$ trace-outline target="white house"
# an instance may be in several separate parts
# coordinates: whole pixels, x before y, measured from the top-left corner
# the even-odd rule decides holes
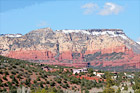
[[[85,68],[81,69],[72,69],[74,75],[75,74],[77,73],[77,74],[81,72],[88,72],[87,69],[88,68]]]
[[[134,78],[134,74],[130,74],[132,75],[125,73],[123,74],[128,78]]]
[[[103,76],[105,74],[103,73],[94,72],[92,73],[99,77]]]

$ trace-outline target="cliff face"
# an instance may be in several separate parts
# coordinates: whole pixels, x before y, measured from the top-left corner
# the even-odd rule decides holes
[[[123,31],[119,29],[99,29],[79,30],[59,30],[53,31],[49,28],[43,28],[45,29],[40,29],[32,31],[20,37],[16,37],[0,36],[0,54],[6,56],[13,58],[14,58],[39,62],[50,64],[54,64],[79,67],[88,65],[87,64],[87,63],[91,65],[92,66],[100,68],[105,67],[112,68],[117,66],[122,68],[125,69],[136,69],[140,69],[140,45],[135,42],[127,37]]]

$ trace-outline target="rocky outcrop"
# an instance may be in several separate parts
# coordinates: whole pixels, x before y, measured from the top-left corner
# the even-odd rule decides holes
[[[48,28],[44,28],[42,29],[38,29],[30,32],[20,37],[8,37],[4,35],[0,37],[0,54],[6,56],[13,58],[19,59],[28,60],[36,62],[40,62],[50,64],[55,64],[69,66],[73,66],[77,67],[86,66],[90,64],[91,66],[100,68],[104,67],[105,68],[121,67],[124,69],[140,69],[140,45],[135,42],[127,37],[123,31],[119,29],[99,29],[79,30],[60,30],[52,31],[52,29]]]

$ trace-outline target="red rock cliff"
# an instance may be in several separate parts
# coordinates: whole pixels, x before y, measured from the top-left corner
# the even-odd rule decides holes
[[[36,61],[36,62],[40,60],[42,62],[49,64],[57,64],[69,66],[74,66],[78,67],[82,66],[86,66],[88,65],[84,63],[90,63],[92,66],[97,67],[112,67],[121,66],[125,68],[126,69],[132,68],[133,69],[140,69],[140,45],[135,42],[127,37],[123,32],[122,30],[118,29],[101,29],[81,30],[58,30],[54,32],[49,28],[43,28],[45,29],[40,29],[32,31],[20,37],[14,37],[14,38],[2,36],[0,38],[0,51],[1,55],[4,55],[12,58]]]

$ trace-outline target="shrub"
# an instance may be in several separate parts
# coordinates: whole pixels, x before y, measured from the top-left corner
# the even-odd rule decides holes
[[[14,77],[14,75],[10,75],[10,78],[13,79]]]
[[[48,81],[45,82],[48,84],[50,84],[50,82]]]
[[[43,88],[44,88],[42,80],[40,83],[40,87]]]
[[[89,92],[86,88],[85,93],[89,93]]]
[[[11,67],[16,68],[18,68],[14,65]]]
[[[89,68],[88,71],[88,73],[92,74],[93,73],[93,69],[91,68]]]
[[[64,83],[67,83],[66,79],[65,81],[64,79]]]
[[[120,87],[119,87],[116,92],[117,93],[121,93],[121,91]]]
[[[56,78],[56,82],[60,84],[62,80],[58,78],[57,80]]]
[[[2,79],[7,80],[6,76],[6,75],[2,77],[4,78]]]
[[[128,90],[127,84],[125,87],[124,85],[124,90]]]
[[[16,72],[14,71],[12,71],[11,74],[16,75]]]
[[[0,77],[0,85],[2,83],[2,79]]]
[[[40,81],[40,79],[41,78],[37,77],[37,81]]]
[[[5,85],[3,86],[8,87],[8,84],[6,83],[3,84]]]
[[[45,89],[46,90],[48,90],[48,86],[46,84]]]
[[[62,87],[66,89],[67,89],[67,86],[64,84],[62,84]]]
[[[3,74],[3,72],[4,71],[0,70],[0,74]]]
[[[12,86],[12,83],[8,81],[7,83],[9,88],[10,90]]]
[[[29,86],[30,86],[30,80],[32,79],[28,78],[30,79],[26,79],[25,84]]]
[[[57,91],[55,87],[52,88],[53,92],[55,92],[56,93]]]
[[[19,83],[17,79],[15,77],[13,78],[12,79],[12,83],[17,83],[18,84]]]
[[[76,88],[72,87],[72,91],[73,90]]]
[[[58,88],[57,93],[64,93],[63,90],[59,89]]]
[[[35,85],[37,82],[36,80],[33,81]]]
[[[20,78],[21,75],[19,75],[21,74],[17,75],[17,79],[18,77],[20,80],[21,76]]]
[[[5,75],[9,75],[8,70],[7,72],[6,70]]]
[[[53,80],[50,84],[50,86],[55,86],[55,82]]]
[[[2,90],[6,92],[6,88],[5,88]]]

